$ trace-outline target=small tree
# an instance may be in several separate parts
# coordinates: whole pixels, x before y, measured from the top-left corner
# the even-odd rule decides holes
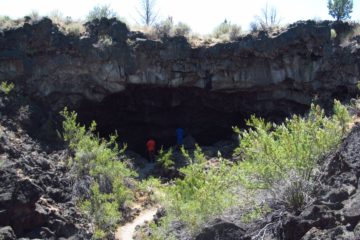
[[[156,21],[158,17],[158,14],[156,10],[155,9],[156,4],[156,0],[139,0],[140,2],[140,8],[137,9],[138,15],[139,13],[140,21],[141,23],[147,26],[153,25]]]
[[[279,25],[281,20],[275,7],[271,6],[270,8],[268,4],[267,3],[263,9],[261,9],[261,15],[255,17],[255,21],[258,26],[261,30],[267,30]],[[252,26],[251,28],[253,29],[256,27]]]
[[[86,18],[89,21],[91,21],[95,19],[100,19],[104,17],[105,18],[112,18],[117,17],[117,13],[109,7],[111,6],[109,5],[97,5],[89,12]]]
[[[353,9],[353,0],[328,0],[328,4],[329,14],[330,15],[337,21],[348,19],[349,19]]]

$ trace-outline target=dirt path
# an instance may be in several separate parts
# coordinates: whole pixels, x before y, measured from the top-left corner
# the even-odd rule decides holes
[[[129,222],[122,226],[119,226],[116,231],[115,235],[115,239],[118,240],[132,240],[135,232],[136,226],[141,225],[143,225],[145,222],[153,220],[154,216],[158,210],[158,206],[153,206],[144,210],[142,207],[145,200],[140,198],[135,202],[131,208],[134,209],[141,209],[140,214],[131,222]],[[137,173],[139,174],[139,179],[144,179],[148,177],[155,167],[155,163],[146,163],[144,167],[140,169],[141,170]]]
[[[153,207],[151,208],[142,210],[139,215],[131,222],[119,227],[118,228],[115,234],[115,239],[118,240],[132,240],[134,235],[136,226],[144,224],[145,222],[153,220],[154,216],[155,215],[157,211],[157,207]]]

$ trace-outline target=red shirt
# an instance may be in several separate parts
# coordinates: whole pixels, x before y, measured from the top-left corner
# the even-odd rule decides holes
[[[155,147],[156,143],[155,140],[151,139],[147,141],[146,146],[148,151],[150,152],[151,151],[155,151]]]

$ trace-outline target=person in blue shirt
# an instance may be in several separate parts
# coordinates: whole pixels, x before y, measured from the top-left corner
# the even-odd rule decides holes
[[[179,127],[179,128],[176,129],[176,133],[177,145],[179,146],[183,145],[184,131],[183,129]]]

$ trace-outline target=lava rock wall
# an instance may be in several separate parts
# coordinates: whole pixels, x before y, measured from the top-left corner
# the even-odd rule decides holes
[[[95,20],[85,24],[86,31],[82,36],[64,35],[49,19],[45,18],[34,24],[26,23],[21,27],[4,31],[0,34],[0,81],[13,81],[18,89],[28,96],[57,111],[66,106],[77,110],[85,122],[95,119],[106,133],[116,130],[129,142],[136,131],[145,139],[155,132],[165,141],[174,136],[173,130],[180,126],[187,128],[198,138],[211,139],[209,134],[230,133],[231,126],[241,124],[239,119],[248,118],[252,113],[276,120],[293,113],[304,113],[314,99],[321,103],[331,103],[333,98],[343,99],[355,94],[356,84],[360,78],[359,69],[359,48],[356,38],[341,41],[340,37],[331,40],[331,29],[335,28],[339,36],[344,36],[351,31],[351,27],[345,23],[320,22],[308,21],[295,23],[276,33],[261,32],[241,37],[238,41],[193,47],[185,37],[168,37],[157,41],[149,40],[142,34],[130,32],[125,24],[114,19]]]

